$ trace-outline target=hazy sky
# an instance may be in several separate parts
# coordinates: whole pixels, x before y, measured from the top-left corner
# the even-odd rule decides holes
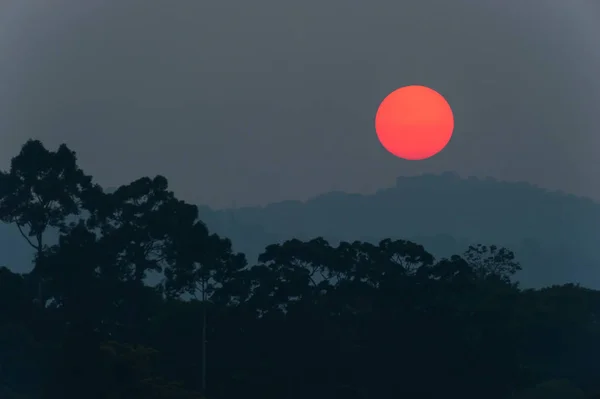
[[[202,0],[1,0],[0,7],[0,167],[5,168],[27,138],[36,137],[52,148],[64,141],[79,154],[80,165],[106,186],[115,186],[144,175],[165,174],[181,198],[215,206],[259,204],[285,199],[303,199],[332,190],[369,192],[392,184],[396,176],[441,171],[526,181],[600,199],[600,46],[600,3],[596,0],[307,0]],[[455,134],[447,148],[433,159],[417,162],[401,161],[386,153],[377,140],[372,122],[379,102],[392,90],[408,84],[423,84],[443,93],[453,108],[456,120]]]

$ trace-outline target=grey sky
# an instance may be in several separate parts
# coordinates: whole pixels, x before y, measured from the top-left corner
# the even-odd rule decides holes
[[[39,138],[52,148],[64,141],[77,152],[82,166],[105,186],[119,185],[144,175],[165,174],[181,198],[214,206],[259,204],[286,199],[303,199],[331,190],[368,192],[393,183],[395,176],[451,170],[464,175],[490,176],[511,180],[522,180],[600,199],[600,78],[600,27],[599,4],[592,0],[306,0],[298,2],[275,0],[142,0],[3,0],[0,4],[0,166],[5,167],[28,137]],[[372,121],[379,102],[393,89],[410,84],[425,84],[444,94],[453,108],[457,126],[449,146],[438,156],[422,162],[403,162],[387,154],[377,141]]]

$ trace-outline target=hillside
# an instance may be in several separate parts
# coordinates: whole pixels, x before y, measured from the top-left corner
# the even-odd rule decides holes
[[[321,235],[331,241],[363,239],[375,241],[385,237],[411,239],[421,243],[437,256],[445,256],[463,251],[469,243],[491,243],[507,246],[516,252],[524,267],[519,277],[525,286],[537,286],[556,283],[578,282],[586,286],[600,287],[600,253],[596,250],[600,219],[600,205],[588,199],[542,189],[529,184],[502,182],[492,179],[461,178],[453,173],[398,178],[395,186],[381,190],[372,195],[363,195],[334,192],[322,195],[306,202],[292,201],[271,204],[267,206],[214,211],[202,206],[201,216],[212,229],[231,238],[237,249],[246,252],[251,258],[256,256],[264,245],[292,237],[309,238]]]
[[[363,195],[334,192],[325,194],[305,202],[293,201],[274,203],[264,207],[251,207],[216,211],[204,206],[200,206],[200,216],[211,230],[231,238],[236,250],[245,252],[252,262],[266,245],[295,237],[307,239],[321,235],[332,242],[357,239],[373,241],[388,237],[410,239],[422,244],[436,256],[441,257],[463,252],[470,243],[478,243],[504,245],[515,251],[525,268],[518,276],[524,286],[538,286],[558,283],[577,282],[585,286],[600,288],[600,253],[596,250],[600,221],[600,205],[591,200],[557,192],[552,192],[524,183],[509,183],[489,179],[463,178],[451,173],[398,178],[395,187],[383,189],[372,195]],[[19,271],[30,270],[32,251],[13,226],[0,225],[0,239],[3,251],[0,263]]]

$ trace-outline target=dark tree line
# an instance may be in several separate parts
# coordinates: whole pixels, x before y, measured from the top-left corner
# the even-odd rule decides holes
[[[600,292],[573,285],[556,286],[539,290],[523,290],[510,278],[521,267],[510,250],[482,244],[468,248],[464,254],[437,260],[420,245],[407,241],[386,239],[377,244],[355,241],[333,246],[320,237],[309,241],[292,240],[266,247],[257,264],[249,266],[243,254],[233,252],[230,240],[211,233],[198,217],[197,208],[174,197],[164,177],[141,178],[108,194],[78,167],[75,154],[64,145],[50,152],[38,141],[28,141],[0,178],[0,220],[12,224],[35,251],[33,271],[20,275],[4,267],[0,269],[0,398],[53,399],[73,398],[100,399],[236,399],[255,397],[266,399],[363,399],[455,397],[467,398],[585,398],[600,392]],[[48,243],[47,236],[59,231],[58,243]]]

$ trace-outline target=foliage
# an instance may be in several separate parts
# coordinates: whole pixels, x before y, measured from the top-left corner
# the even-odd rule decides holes
[[[55,152],[46,150],[40,142],[29,141],[12,163],[9,171],[0,173],[0,219],[14,225],[37,251],[33,273],[21,275],[0,267],[0,398],[196,399],[202,397],[230,399],[251,395],[266,399],[347,397],[361,399],[457,397],[467,398],[525,398],[584,397],[600,390],[596,360],[600,355],[600,293],[573,285],[556,286],[538,290],[520,290],[512,276],[522,267],[509,249],[485,245],[472,246],[463,254],[437,260],[421,245],[409,241],[386,239],[376,243],[357,241],[332,245],[322,238],[307,240],[292,239],[267,246],[256,264],[248,265],[245,256],[234,251],[230,240],[210,232],[198,216],[197,208],[176,198],[165,177],[141,178],[108,194],[77,166],[75,154],[63,145]],[[60,228],[59,242],[51,245],[42,238],[48,227]],[[148,285],[149,275],[160,276],[160,284]]]

